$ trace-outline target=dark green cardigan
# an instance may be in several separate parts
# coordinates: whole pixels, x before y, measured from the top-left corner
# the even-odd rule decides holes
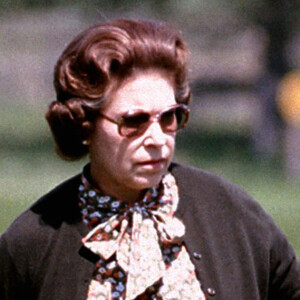
[[[208,298],[229,300],[252,299],[300,299],[300,263],[296,259],[293,250],[280,230],[258,204],[241,189],[215,175],[189,167],[172,164],[170,170],[175,177],[179,187],[180,203],[176,214],[186,225],[185,243],[195,266],[203,290]],[[0,299],[63,300],[85,300],[89,284],[97,257],[81,245],[81,238],[89,231],[81,221],[81,216],[77,204],[78,186],[80,182],[80,176],[76,176],[59,186],[43,197],[14,221],[0,239]]]

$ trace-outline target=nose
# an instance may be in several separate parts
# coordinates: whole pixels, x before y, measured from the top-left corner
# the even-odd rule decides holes
[[[160,126],[159,122],[155,121],[156,122],[151,123],[144,134],[145,138],[145,145],[147,146],[151,146],[160,147],[164,145],[165,145],[167,136],[166,135],[162,130],[161,126]]]

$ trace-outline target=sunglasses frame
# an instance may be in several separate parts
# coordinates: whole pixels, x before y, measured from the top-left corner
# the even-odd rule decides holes
[[[104,114],[100,113],[99,116],[105,119],[118,126],[118,132],[120,136],[127,137],[127,138],[134,137],[138,137],[142,135],[149,127],[153,122],[157,122],[159,123],[162,131],[166,133],[167,132],[177,132],[185,127],[189,119],[189,116],[190,110],[188,106],[184,104],[177,104],[168,107],[157,113],[152,114],[142,110],[133,110],[126,113],[119,118],[119,120],[115,120],[109,117]],[[178,108],[182,108],[185,112],[186,118],[183,124],[180,128],[178,128],[175,130],[164,130],[161,124],[160,124],[161,116],[165,113],[172,110],[176,110]],[[126,135],[122,134],[122,126],[124,125],[124,121],[127,117],[131,117],[139,114],[143,114],[143,113],[147,114],[150,116],[146,126],[145,125],[143,129],[138,129],[130,134]]]

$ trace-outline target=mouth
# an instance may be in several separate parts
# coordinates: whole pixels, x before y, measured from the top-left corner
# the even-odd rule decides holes
[[[161,159],[157,159],[149,160],[138,163],[139,165],[148,169],[162,169],[164,168],[166,163],[166,159],[162,158]]]

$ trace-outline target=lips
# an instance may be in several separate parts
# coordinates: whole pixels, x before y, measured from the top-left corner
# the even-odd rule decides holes
[[[158,158],[160,159],[151,159],[139,162],[139,164],[147,164],[158,163],[163,162],[167,159],[163,158]]]
[[[138,165],[155,169],[160,169],[164,167],[165,165],[166,159],[162,158],[160,159],[154,159],[141,162],[138,163]]]

